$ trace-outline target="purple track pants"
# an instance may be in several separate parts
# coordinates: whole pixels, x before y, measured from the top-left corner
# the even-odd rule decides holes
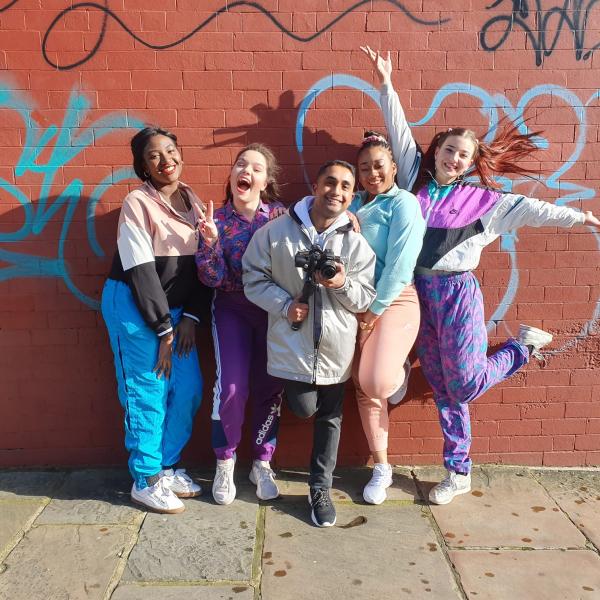
[[[224,292],[217,290],[213,303],[212,312],[213,318],[212,327],[217,369],[214,390],[212,418],[212,443],[217,459],[227,459],[233,457],[240,442],[246,406],[249,396],[252,402],[252,457],[256,460],[270,461],[275,449],[282,396],[282,382],[267,373],[267,352],[266,347],[267,313],[246,299],[243,292]]]
[[[471,442],[471,427],[468,403],[477,398],[491,387],[510,376],[529,361],[529,350],[513,338],[508,340],[502,348],[488,358],[487,353],[488,344],[482,294],[476,277],[470,272],[442,276],[416,275],[415,282],[421,305],[421,321],[417,344],[417,352],[426,378],[432,388],[444,439],[443,456],[446,469],[460,473],[468,473],[472,467],[469,453]]]

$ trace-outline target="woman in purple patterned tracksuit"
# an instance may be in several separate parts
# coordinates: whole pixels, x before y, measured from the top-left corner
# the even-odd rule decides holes
[[[427,226],[422,250],[417,261],[415,281],[421,307],[421,324],[417,342],[417,352],[425,375],[433,391],[444,439],[444,462],[448,476],[430,491],[429,500],[437,504],[448,504],[455,496],[470,491],[470,460],[471,431],[468,404],[494,385],[512,375],[553,338],[550,334],[539,329],[522,325],[517,340],[511,338],[493,355],[487,356],[487,336],[481,291],[472,270],[477,267],[483,248],[505,233],[526,225],[536,227],[546,226],[569,227],[578,224],[600,225],[600,221],[590,212],[583,212],[496,189],[493,176],[504,173],[527,174],[531,172],[516,163],[537,149],[530,134],[523,135],[512,129],[499,133],[490,145],[481,142],[471,130],[461,128],[449,129],[435,136],[427,152],[422,156],[407,124],[399,99],[391,84],[392,61],[367,47],[362,50],[369,56],[382,84],[381,103],[397,168],[397,186],[413,191],[419,201]],[[463,180],[463,176],[472,167],[482,184],[476,184]]]
[[[274,450],[280,412],[282,383],[267,373],[266,339],[267,325],[267,313],[245,298],[242,281],[242,257],[254,232],[285,209],[277,200],[279,191],[276,179],[278,167],[273,153],[262,144],[250,144],[238,153],[227,184],[225,205],[213,213],[212,201],[199,224],[201,238],[196,256],[197,272],[202,283],[216,289],[212,310],[213,320],[213,336],[217,366],[212,415],[212,443],[217,459],[216,473],[212,489],[214,500],[220,504],[230,504],[235,498],[236,490],[233,477],[236,450],[240,440],[246,404],[249,396],[253,398],[252,436],[253,464],[249,479],[257,486],[257,496],[264,500],[275,498],[279,493],[270,464]]]

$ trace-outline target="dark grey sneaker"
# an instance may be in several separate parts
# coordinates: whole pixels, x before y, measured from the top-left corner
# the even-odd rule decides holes
[[[336,519],[336,513],[335,508],[330,498],[329,489],[325,488],[310,488],[308,500],[312,508],[311,517],[314,524],[319,527],[329,527],[335,525]]]

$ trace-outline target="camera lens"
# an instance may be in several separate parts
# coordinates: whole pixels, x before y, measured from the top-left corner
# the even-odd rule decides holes
[[[321,275],[325,279],[331,279],[335,276],[337,271],[335,263],[333,261],[327,260],[321,265],[320,270]]]

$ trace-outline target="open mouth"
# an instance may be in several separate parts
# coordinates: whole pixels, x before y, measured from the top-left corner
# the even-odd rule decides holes
[[[166,166],[160,170],[159,169],[159,173],[166,175],[170,175],[170,174],[174,173],[175,169],[176,169],[176,165],[170,165]]]
[[[249,179],[245,178],[239,178],[237,182],[237,188],[239,192],[244,192],[248,191],[251,187],[251,183]]]

